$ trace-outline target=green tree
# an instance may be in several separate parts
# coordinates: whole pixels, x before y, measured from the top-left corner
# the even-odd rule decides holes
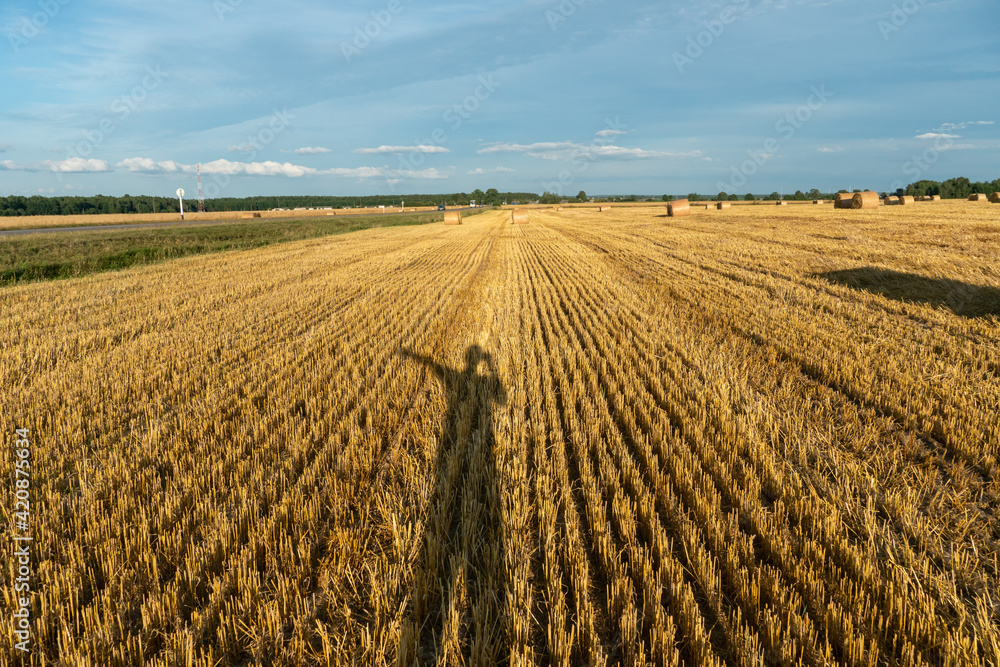
[[[701,201],[701,196],[696,193],[689,193],[688,198],[689,201]]]
[[[666,194],[662,196],[662,201],[667,202],[674,200],[672,195],[666,195]]]
[[[745,201],[756,201],[756,197],[752,194],[751,193],[747,193],[744,198]]]
[[[576,197],[578,201],[583,202],[587,201],[588,199],[587,194],[585,191],[581,190]]]
[[[727,201],[729,197],[728,193],[727,193],[723,191],[718,194],[716,198],[717,201]]]

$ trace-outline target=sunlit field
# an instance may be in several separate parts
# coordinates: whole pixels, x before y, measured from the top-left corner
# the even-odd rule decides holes
[[[375,229],[0,290],[0,428],[13,449],[15,428],[31,430],[32,664],[101,665],[962,665],[1000,665],[1000,205],[937,201],[854,212],[826,205],[738,206],[667,219],[665,206],[530,211],[528,224],[512,225],[509,210],[467,218],[463,224]],[[7,559],[2,616],[14,614],[16,563]],[[14,639],[3,645],[3,664],[19,664]],[[6,484],[1,506],[14,510],[14,484]],[[14,456],[2,457],[3,474],[14,480]]]

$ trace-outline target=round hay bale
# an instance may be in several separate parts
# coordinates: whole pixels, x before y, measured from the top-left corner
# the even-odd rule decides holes
[[[836,193],[834,201],[835,208],[852,208],[853,200],[853,193]]]
[[[895,196],[887,196],[884,200],[884,205],[888,206],[893,205],[899,205],[899,197]]]
[[[930,201],[941,201],[941,196],[939,195],[931,195],[930,197]]]
[[[731,208],[732,204],[729,202],[725,202],[719,201],[716,206],[718,210],[722,210]]]
[[[815,199],[817,200],[813,200],[813,204],[816,205],[820,205],[825,203],[825,201],[821,199]]]
[[[528,210],[519,209],[512,212],[512,220],[513,224],[528,224],[530,219]]]
[[[607,212],[611,211],[612,207],[610,205],[606,205],[604,206],[600,206],[598,209],[599,212]]]
[[[915,203],[915,198],[912,196],[902,196],[898,198],[898,205],[909,205]]]
[[[777,206],[787,206],[788,204],[788,202],[784,200],[780,200],[776,201],[776,203]]]
[[[852,209],[873,209],[878,208],[880,202],[878,194],[872,191],[863,192],[854,194],[852,201]]]
[[[668,217],[675,217],[690,216],[690,202],[686,199],[668,202]]]
[[[984,194],[974,194],[969,196],[969,201],[978,202],[984,202],[988,201],[988,197]]]
[[[444,223],[447,225],[462,225],[462,215],[461,211],[446,211],[445,216]]]
[[[989,200],[992,203],[1000,203],[1000,192],[995,192],[990,195]]]

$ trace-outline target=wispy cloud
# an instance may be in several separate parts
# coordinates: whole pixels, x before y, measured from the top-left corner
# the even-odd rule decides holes
[[[469,175],[503,174],[516,172],[516,170],[506,167],[498,166],[491,169],[477,168],[468,172]]]
[[[594,141],[597,143],[609,143],[615,140],[616,137],[627,134],[627,131],[608,128],[600,131],[594,135],[598,138]]]
[[[354,151],[355,153],[365,155],[404,155],[412,153],[434,154],[445,153],[450,153],[451,151],[445,147],[430,145],[406,146],[386,146],[384,145],[377,148],[361,148]]]
[[[231,152],[249,153],[248,152],[256,151],[258,147],[254,144],[250,143],[238,145],[232,145],[227,148]]]
[[[0,153],[2,153],[6,152],[12,148],[12,146],[8,144],[2,143],[0,143]]]
[[[961,138],[961,135],[950,134],[944,133],[938,133],[931,132],[919,135],[914,138],[921,139],[950,139]]]
[[[823,146],[825,147],[819,147],[816,151],[823,153],[835,153],[844,152],[846,149],[843,147],[829,147]]]
[[[294,149],[294,153],[300,155],[309,155],[324,154],[332,152],[331,149],[322,147],[303,147],[303,148]]]
[[[506,152],[520,153],[533,157],[548,160],[566,160],[581,157],[627,160],[637,160],[659,158],[693,158],[702,156],[702,151],[678,152],[651,151],[638,148],[626,148],[615,145],[595,145],[581,144],[568,142],[541,142],[527,145],[506,143],[493,145],[479,150],[478,154],[486,154]]]
[[[964,130],[971,126],[986,126],[995,124],[994,121],[966,121],[968,122],[954,123],[943,123],[938,129],[938,131],[949,131]]]

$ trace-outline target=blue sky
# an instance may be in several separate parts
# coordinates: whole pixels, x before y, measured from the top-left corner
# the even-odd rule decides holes
[[[962,175],[977,180],[1000,178],[1000,23],[993,0],[737,0],[733,2],[656,2],[581,0],[442,2],[407,0],[350,0],[325,7],[299,0],[174,0],[163,4],[121,0],[7,0],[0,11],[0,194],[171,194],[179,187],[196,192],[194,165],[201,163],[207,196],[306,194],[448,193],[495,187],[503,191],[621,194],[741,193],[863,187],[883,190],[924,178],[941,179]]]

